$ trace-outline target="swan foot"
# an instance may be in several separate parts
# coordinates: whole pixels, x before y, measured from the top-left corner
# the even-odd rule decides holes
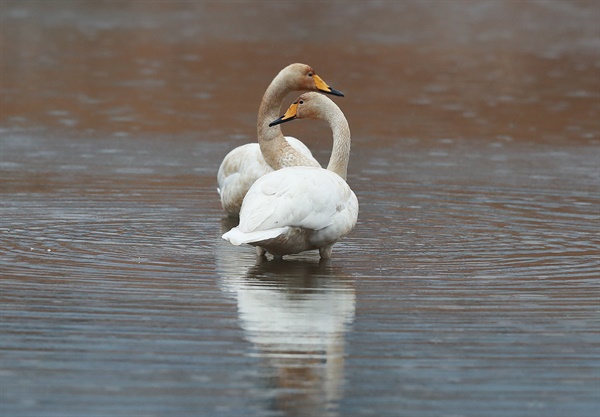
[[[321,259],[330,259],[331,257],[332,250],[333,246],[333,244],[331,244],[318,249]]]
[[[256,247],[256,252],[259,257],[265,257],[266,259],[266,250],[261,247],[257,246]]]

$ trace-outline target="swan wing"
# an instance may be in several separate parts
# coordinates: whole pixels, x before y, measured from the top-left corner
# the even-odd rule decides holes
[[[285,138],[290,145],[304,156],[317,162],[309,148],[301,141],[298,139],[294,137],[290,136],[285,136]]]
[[[242,206],[239,229],[245,233],[278,229],[290,226],[304,228],[317,231],[332,225],[339,213],[350,210],[351,216],[358,215],[358,205],[356,197],[344,180],[336,174],[321,168],[303,167],[291,167],[272,172],[262,177],[256,181],[247,194]]]
[[[223,208],[230,214],[237,215],[239,211],[244,197],[254,181],[267,173],[271,172],[272,168],[268,165],[262,156],[259,145],[255,143],[242,145],[234,149],[226,155],[220,166],[217,175],[218,189]]]
[[[258,143],[250,143],[235,148],[226,155],[219,168],[217,175],[218,188],[222,191],[227,181],[240,177],[250,177],[255,179],[267,173],[272,171],[271,167],[267,164],[263,157]],[[287,136],[285,138],[292,147],[308,158],[314,159],[310,149],[302,142],[295,137]]]
[[[219,168],[217,175],[218,186],[222,191],[228,181],[240,176],[251,177],[258,177],[272,171],[262,156],[258,143],[252,143],[237,147],[228,153],[223,160]]]
[[[258,143],[253,143],[240,146],[228,153],[222,162],[217,173],[218,191],[223,208],[229,213],[234,215],[238,214],[244,197],[249,189],[256,180],[266,174],[273,171],[263,157]],[[299,140],[293,137],[285,137],[291,146],[308,158],[319,164],[312,155],[311,151]]]

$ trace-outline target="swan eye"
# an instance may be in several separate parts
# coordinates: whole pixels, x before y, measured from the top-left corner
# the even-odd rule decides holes
[[[308,74],[309,77],[312,77],[313,75],[312,71],[311,73],[310,71]]]
[[[299,104],[303,104],[304,102],[305,101],[301,100],[300,99]]]

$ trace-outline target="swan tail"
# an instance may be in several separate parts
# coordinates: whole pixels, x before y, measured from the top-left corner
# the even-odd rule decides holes
[[[249,244],[253,244],[278,237],[286,231],[287,227],[277,228],[262,231],[246,232],[241,232],[237,226],[228,232],[221,237],[234,245],[238,246],[245,243]]]

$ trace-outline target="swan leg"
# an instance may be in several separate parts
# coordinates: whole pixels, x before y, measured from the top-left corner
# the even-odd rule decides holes
[[[266,257],[266,250],[261,247],[257,246],[256,247],[256,252],[258,256],[262,257]]]
[[[333,244],[331,244],[318,249],[321,258],[324,259],[330,259],[331,257],[332,250],[333,246]]]

